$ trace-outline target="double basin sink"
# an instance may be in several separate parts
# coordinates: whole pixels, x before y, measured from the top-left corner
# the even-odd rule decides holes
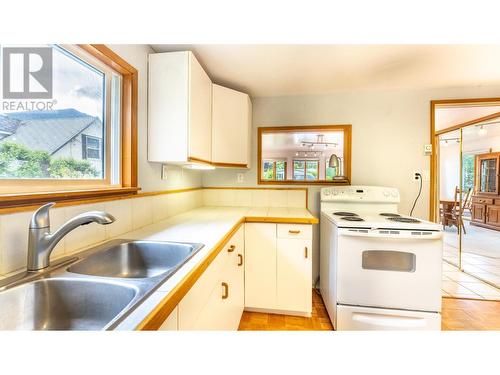
[[[203,244],[151,241],[114,240],[89,250],[79,257],[70,259],[66,262],[48,269],[41,273],[26,273],[6,286],[0,288],[0,330],[112,330],[124,319],[145,299],[165,281],[169,278],[198,251],[202,248]]]

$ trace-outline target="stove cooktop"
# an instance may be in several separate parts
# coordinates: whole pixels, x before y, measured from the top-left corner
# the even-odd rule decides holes
[[[395,222],[408,223],[421,223],[421,221],[417,219],[409,217],[402,217],[398,216],[400,217],[388,217],[387,220],[390,220]]]
[[[354,216],[358,216],[358,214],[350,212],[340,211],[336,212],[333,212],[333,215],[341,216],[346,217],[348,216],[352,217]]]
[[[353,221],[357,222],[364,221],[364,219],[358,216],[344,216],[346,217],[341,217],[342,220],[349,221]]]
[[[401,214],[388,212],[358,211],[354,212],[350,210],[345,210],[339,211],[329,210],[323,213],[336,225],[343,228],[369,228],[390,229],[413,230],[426,230],[439,231],[443,228],[439,224],[419,219],[406,216]]]

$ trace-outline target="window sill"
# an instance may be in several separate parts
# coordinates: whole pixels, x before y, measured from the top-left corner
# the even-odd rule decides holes
[[[89,203],[93,201],[130,196],[135,194],[141,189],[136,187],[120,187],[116,188],[108,188],[66,191],[46,192],[23,193],[13,194],[0,194],[0,213],[6,213],[27,210],[41,205],[42,204],[50,202],[64,203],[64,205],[81,204]]]
[[[257,180],[259,185],[350,185],[349,179],[333,180],[261,180]]]

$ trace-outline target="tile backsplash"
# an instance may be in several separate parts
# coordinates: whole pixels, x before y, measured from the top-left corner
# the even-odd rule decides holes
[[[236,206],[259,207],[283,207],[306,208],[307,193],[305,189],[267,189],[263,188],[255,189],[210,189],[208,188],[203,190],[203,204],[206,206]]]
[[[55,207],[50,210],[50,218],[52,231],[56,230],[69,219],[83,212],[96,210],[109,212],[117,219],[114,223],[107,225],[101,225],[94,223],[80,227],[72,231],[60,241],[51,255],[51,260],[74,254],[86,248],[122,234],[201,206],[203,201],[202,189],[178,193],[149,196],[140,198],[122,199],[99,203],[70,206],[59,208]],[[34,211],[26,211],[17,213],[0,215],[0,277],[22,269],[26,267],[27,259],[28,225]]]
[[[306,191],[294,189],[202,189],[170,194],[162,194],[136,198],[115,200],[98,203],[52,208],[50,212],[51,227],[53,231],[58,229],[66,221],[83,212],[96,210],[110,212],[117,220],[113,223],[105,226],[94,223],[77,228],[68,234],[57,246],[51,256],[51,260],[74,254],[88,247],[121,235],[125,233],[151,224],[192,209],[202,206],[232,206],[255,207],[306,207]],[[22,269],[26,267],[27,257],[28,227],[33,211],[29,211],[10,214],[0,215],[0,277]]]

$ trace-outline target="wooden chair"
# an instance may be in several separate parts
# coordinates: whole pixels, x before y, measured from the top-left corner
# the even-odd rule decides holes
[[[458,227],[456,228],[458,229],[460,225],[465,235],[466,231],[462,217],[464,208],[464,205],[460,206],[460,193],[461,195],[460,189],[456,186],[454,197],[454,203],[450,210],[442,210],[442,222],[451,225]]]
[[[471,188],[470,187],[466,194],[465,198],[463,201],[463,206],[462,213],[466,210],[468,210],[471,218],[472,216],[472,203],[473,189]]]

